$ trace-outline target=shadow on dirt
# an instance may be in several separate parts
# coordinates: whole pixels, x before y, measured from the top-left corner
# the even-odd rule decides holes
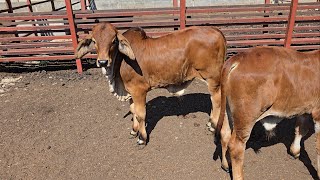
[[[181,116],[185,118],[189,118],[188,114],[192,113],[201,112],[208,114],[208,118],[209,118],[211,107],[210,95],[201,93],[196,93],[192,94],[187,94],[180,97],[170,97],[160,96],[155,98],[151,100],[147,103],[147,124],[148,122],[147,131],[148,135],[150,135],[157,124],[163,117],[168,116]],[[254,127],[247,145],[246,149],[252,148],[256,153],[260,152],[261,148],[270,146],[281,143],[285,145],[287,149],[287,153],[290,154],[290,146],[293,141],[294,137],[295,125],[296,119],[295,118],[288,120],[284,120],[279,123],[274,131],[275,135],[269,139],[261,123],[257,123]],[[299,159],[305,166],[308,170],[313,179],[318,179],[317,174],[317,170],[313,166],[309,156],[304,147],[304,141],[310,137],[314,132],[313,123],[311,118],[309,118],[310,123],[310,127],[309,132],[302,140],[301,145],[301,150]],[[216,160],[221,156],[221,147],[218,145],[213,155],[213,159]],[[194,118],[196,118],[194,114]]]
[[[147,103],[147,117],[146,117],[148,125],[147,130],[148,135],[150,135],[156,125],[163,117],[168,116],[181,116],[184,118],[188,118],[188,114],[192,113],[201,112],[208,114],[208,120],[210,115],[211,107],[210,94],[197,93],[192,94],[188,94],[178,97],[168,97],[160,96],[155,98],[151,100]],[[194,114],[192,118],[196,118]]]
[[[288,153],[291,157],[290,147],[294,139],[294,135],[295,129],[296,118],[292,119],[286,119],[280,122],[276,127],[274,131],[274,136],[270,138],[267,134],[264,128],[261,123],[256,123],[253,129],[249,139],[246,145],[246,150],[251,148],[258,154],[261,150],[261,148],[266,147],[272,146],[279,143],[285,145]],[[308,170],[313,179],[318,179],[317,175],[317,171],[313,165],[311,160],[304,146],[304,141],[308,139],[314,132],[314,128],[313,123],[311,117],[308,121],[309,131],[306,136],[303,137],[301,141],[301,149],[299,159],[305,166]],[[214,160],[221,159],[221,147],[222,146],[218,145],[214,153],[213,158]],[[229,156],[227,161],[231,162]],[[229,165],[231,168],[231,163]]]

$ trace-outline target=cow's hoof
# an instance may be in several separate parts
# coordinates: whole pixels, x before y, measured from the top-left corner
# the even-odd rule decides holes
[[[137,144],[138,145],[140,146],[141,144],[141,146],[146,144],[147,143],[143,140],[139,138],[138,137]]]
[[[300,153],[295,154],[291,153],[290,159],[294,159],[292,160],[297,159],[300,157]]]
[[[296,144],[293,143],[290,148],[290,153],[288,153],[292,156],[289,158],[294,159],[298,159],[300,155],[300,147],[294,146]]]
[[[221,166],[221,167],[225,172],[230,173],[230,171],[229,167],[227,167]]]
[[[140,139],[138,139],[137,142],[137,146],[138,150],[141,150],[145,148],[146,146],[146,142]]]
[[[207,123],[206,124],[207,127],[211,127],[211,122],[209,122]]]
[[[216,130],[212,127],[212,123],[210,122],[209,121],[206,125],[209,132],[210,131],[212,133],[216,132],[214,131]]]
[[[139,133],[132,130],[130,133],[130,135],[129,139],[133,139],[137,137],[138,134]]]

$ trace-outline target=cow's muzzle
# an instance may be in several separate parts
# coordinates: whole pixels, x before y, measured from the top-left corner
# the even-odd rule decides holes
[[[106,65],[108,64],[108,60],[97,60],[97,67],[107,66]]]

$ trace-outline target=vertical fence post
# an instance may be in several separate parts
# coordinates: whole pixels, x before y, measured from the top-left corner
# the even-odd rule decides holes
[[[173,7],[178,7],[178,0],[173,0]]]
[[[11,0],[6,0],[6,5],[8,9],[8,13],[13,13],[13,9],[12,5]],[[14,32],[15,37],[18,37],[20,35],[16,32]],[[15,22],[15,20],[10,21],[13,22]],[[11,27],[15,26],[13,25],[9,26]]]
[[[72,0],[65,0],[67,14],[69,26],[72,40],[72,44],[75,52],[78,44],[78,39],[75,25],[72,6],[71,1]],[[77,70],[81,75],[82,71],[82,64],[80,59],[76,59]]]
[[[265,5],[267,4],[269,5],[270,4],[270,0],[265,0]],[[265,28],[268,27],[268,24],[263,24],[263,28]],[[268,18],[269,17],[269,15],[264,15],[265,18]],[[264,13],[269,13],[269,11],[267,10],[264,11]],[[268,31],[263,31],[263,34],[268,33]],[[266,7],[266,6],[265,6]]]
[[[81,5],[81,10],[84,11],[86,10],[86,0],[82,0],[80,1]]]
[[[180,0],[180,29],[184,29],[186,26],[186,0]]]
[[[291,0],[290,12],[289,14],[287,27],[285,41],[284,40],[284,45],[287,49],[288,48],[290,47],[293,34],[293,31],[295,23],[296,13],[298,4],[298,0]]]
[[[6,0],[6,4],[8,9],[8,13],[13,13],[13,8],[12,7],[11,0]]]
[[[56,11],[55,4],[54,5],[54,0],[50,0],[52,11]]]
[[[178,0],[173,0],[173,7],[176,8],[178,7]],[[175,19],[175,15],[177,14],[173,13],[173,17],[174,19],[172,20],[177,21],[179,20],[176,18]],[[174,30],[178,30],[178,28],[174,28]]]
[[[31,0],[27,0],[27,4],[28,6],[29,12],[33,12],[33,10]],[[32,26],[36,27],[35,26],[37,25],[33,23],[32,22]],[[37,36],[38,36],[37,32],[35,32],[34,35]],[[33,22],[35,22],[35,20],[30,20]]]
[[[28,6],[29,12],[33,12],[33,10],[31,0],[27,0],[27,4]]]

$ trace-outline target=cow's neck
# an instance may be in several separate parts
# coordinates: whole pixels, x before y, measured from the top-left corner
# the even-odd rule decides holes
[[[131,99],[131,95],[127,92],[125,88],[122,80],[120,74],[120,69],[121,61],[117,62],[118,58],[114,59],[110,67],[102,67],[102,72],[105,76],[107,79],[107,81],[109,86],[109,90],[118,100],[122,101],[126,101],[130,99]]]

